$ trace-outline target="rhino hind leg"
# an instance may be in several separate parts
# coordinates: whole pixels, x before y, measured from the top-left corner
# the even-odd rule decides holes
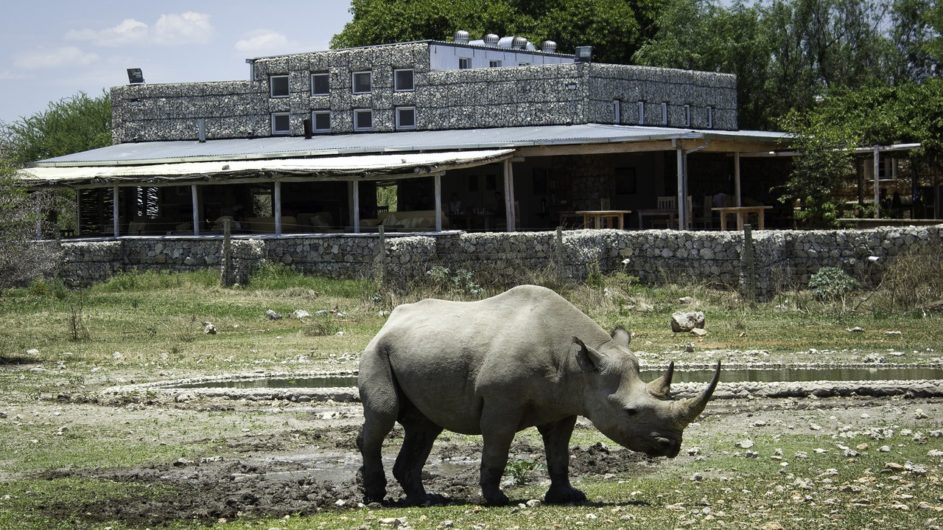
[[[571,486],[568,475],[569,455],[569,441],[575,425],[576,417],[572,416],[555,422],[537,426],[544,442],[548,469],[551,480],[551,485],[545,496],[545,502],[549,504],[560,504],[581,503],[586,501],[585,493]]]
[[[383,441],[392,429],[400,410],[400,394],[397,390],[388,361],[385,357],[369,351],[364,353],[361,361],[359,391],[364,410],[364,422],[356,441],[363,458],[363,464],[360,470],[360,477],[363,483],[365,503],[382,502],[386,494],[386,479],[383,467],[381,452]]]
[[[394,465],[393,474],[402,487],[406,494],[406,503],[410,505],[422,505],[431,503],[431,499],[424,489],[421,473],[431,451],[434,441],[443,429],[428,419],[412,406],[407,405],[406,411],[399,421],[404,426],[404,441]]]

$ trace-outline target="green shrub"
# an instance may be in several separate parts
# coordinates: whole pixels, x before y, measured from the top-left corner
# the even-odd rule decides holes
[[[816,298],[822,301],[832,301],[840,299],[858,288],[858,283],[855,279],[839,268],[835,267],[821,267],[810,279],[809,286]]]

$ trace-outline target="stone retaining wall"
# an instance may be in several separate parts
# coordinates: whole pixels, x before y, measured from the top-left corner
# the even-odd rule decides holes
[[[697,281],[721,287],[738,287],[745,279],[744,233],[719,232],[582,230],[561,232],[503,233],[471,233],[455,232],[415,235],[388,235],[383,239],[375,234],[298,235],[255,239],[233,239],[233,263],[237,282],[245,282],[253,270],[264,261],[283,264],[305,273],[337,277],[373,277],[379,273],[391,285],[406,286],[436,265],[473,273],[479,282],[518,283],[540,274],[558,274],[565,278],[582,279],[595,270],[605,273],[622,271],[639,277],[644,284],[655,284],[670,281]],[[869,285],[877,281],[892,257],[908,249],[927,254],[927,259],[938,259],[943,243],[943,225],[921,227],[885,228],[856,231],[755,231],[752,238],[755,261],[752,268],[758,294],[767,296],[782,288],[807,285],[810,276],[823,266],[839,267]],[[221,262],[222,238],[168,237],[149,238],[137,237],[103,241],[61,241],[59,276],[70,285],[85,285],[104,280],[120,271],[219,269]]]

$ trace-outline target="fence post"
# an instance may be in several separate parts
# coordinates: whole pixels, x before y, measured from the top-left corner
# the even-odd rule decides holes
[[[377,253],[374,260],[374,280],[378,289],[380,289],[384,286],[385,278],[385,232],[384,227],[381,223],[378,227],[378,245]]]
[[[222,253],[221,285],[225,287],[229,287],[233,285],[232,258],[231,233],[231,221],[228,217],[224,219],[224,235]]]
[[[558,226],[556,230],[553,249],[552,261],[553,271],[558,280],[563,280],[565,276],[564,267],[564,247],[563,242],[562,227]]]
[[[743,247],[741,255],[741,284],[743,288],[743,296],[749,301],[751,305],[755,303],[756,297],[756,280],[755,259],[752,236],[752,228],[750,224],[745,224],[743,235]]]

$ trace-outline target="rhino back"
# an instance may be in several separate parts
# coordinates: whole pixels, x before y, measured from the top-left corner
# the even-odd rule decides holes
[[[417,408],[436,423],[456,432],[476,433],[484,400],[513,398],[522,402],[545,403],[552,401],[555,382],[570,350],[573,335],[577,335],[587,342],[602,342],[610,338],[606,332],[570,303],[549,289],[533,286],[522,286],[486,300],[471,302],[427,300],[398,307],[372,343],[373,349],[387,356],[400,389]]]

